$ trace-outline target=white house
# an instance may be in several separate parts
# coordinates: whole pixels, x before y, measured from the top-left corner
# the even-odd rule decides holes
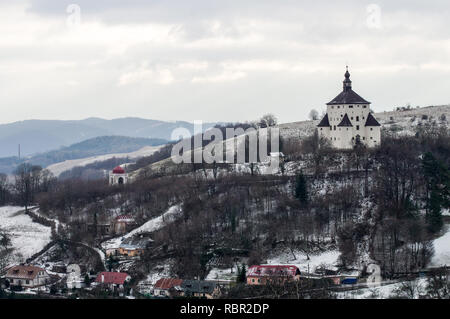
[[[9,269],[5,277],[9,282],[11,286],[20,286],[26,288],[32,288],[42,286],[50,283],[50,277],[46,271],[46,270],[39,267],[32,266],[28,266],[18,265],[20,266],[15,266]]]
[[[371,148],[379,145],[381,141],[381,126],[370,111],[370,105],[372,104],[364,99],[352,90],[352,82],[350,79],[350,74],[347,67],[343,84],[343,91],[335,98],[331,102],[327,103],[327,113],[318,125],[319,138],[323,138],[329,140],[334,148],[341,149],[352,149],[355,144],[361,143]]]
[[[74,264],[67,266],[67,281],[66,279],[68,289],[74,289],[72,288],[80,289],[85,287],[85,283],[83,278],[81,276],[81,270],[79,266],[75,264]]]
[[[120,185],[128,183],[129,176],[128,175],[122,167],[118,166],[117,167],[113,169],[113,170],[109,175],[109,184],[112,185]]]

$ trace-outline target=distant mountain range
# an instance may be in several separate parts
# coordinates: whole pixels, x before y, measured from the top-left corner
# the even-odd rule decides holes
[[[0,158],[7,157],[17,156],[20,143],[21,155],[26,156],[58,149],[62,147],[71,145],[89,139],[102,136],[123,136],[141,138],[152,138],[170,140],[172,131],[177,128],[182,127],[187,129],[193,134],[193,124],[185,121],[169,122],[136,118],[124,118],[109,120],[98,118],[89,118],[84,120],[70,121],[48,120],[30,120],[6,124],[0,124]],[[204,123],[203,129],[210,128],[217,123]]]
[[[62,162],[69,160],[79,159],[108,154],[127,153],[134,152],[148,146],[159,146],[167,143],[168,141],[164,139],[157,139],[137,138],[122,136],[103,136],[101,137],[97,137],[66,147],[28,157],[24,157],[20,159],[17,157],[12,157],[0,158],[0,173],[12,173],[17,166],[24,162],[28,162],[34,165],[39,165],[45,168],[46,167],[52,164]]]

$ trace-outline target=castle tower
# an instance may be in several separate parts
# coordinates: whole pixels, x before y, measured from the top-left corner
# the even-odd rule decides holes
[[[375,118],[370,112],[370,107],[371,103],[367,101],[353,91],[349,72],[347,67],[343,84],[343,91],[335,98],[331,102],[327,103],[327,113],[318,125],[319,138],[323,138],[329,140],[334,148],[341,149],[352,149],[356,143],[361,143],[369,147],[375,147],[381,143],[381,126]]]
[[[118,166],[117,167],[113,169],[111,173],[109,175],[109,184],[112,185],[122,185],[127,183],[129,178],[128,175],[122,167]]]

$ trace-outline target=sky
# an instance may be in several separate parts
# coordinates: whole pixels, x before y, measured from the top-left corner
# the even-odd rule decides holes
[[[327,103],[340,93],[346,65],[349,65],[354,90],[371,103],[376,112],[392,110],[396,106],[450,104],[450,2],[446,0],[407,0],[368,2],[357,0],[326,1],[280,0],[221,0],[158,0],[69,0],[22,0],[12,1],[0,0],[0,104],[3,111],[0,124],[31,119],[63,119],[138,117],[161,120],[212,121],[230,122],[255,120],[267,113],[273,113],[282,123],[306,120],[311,108],[323,112]]]

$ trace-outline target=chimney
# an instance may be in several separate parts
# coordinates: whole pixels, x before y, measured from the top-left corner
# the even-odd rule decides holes
[[[104,283],[104,278],[105,280],[104,275],[105,274],[102,274],[101,277],[101,282]]]

